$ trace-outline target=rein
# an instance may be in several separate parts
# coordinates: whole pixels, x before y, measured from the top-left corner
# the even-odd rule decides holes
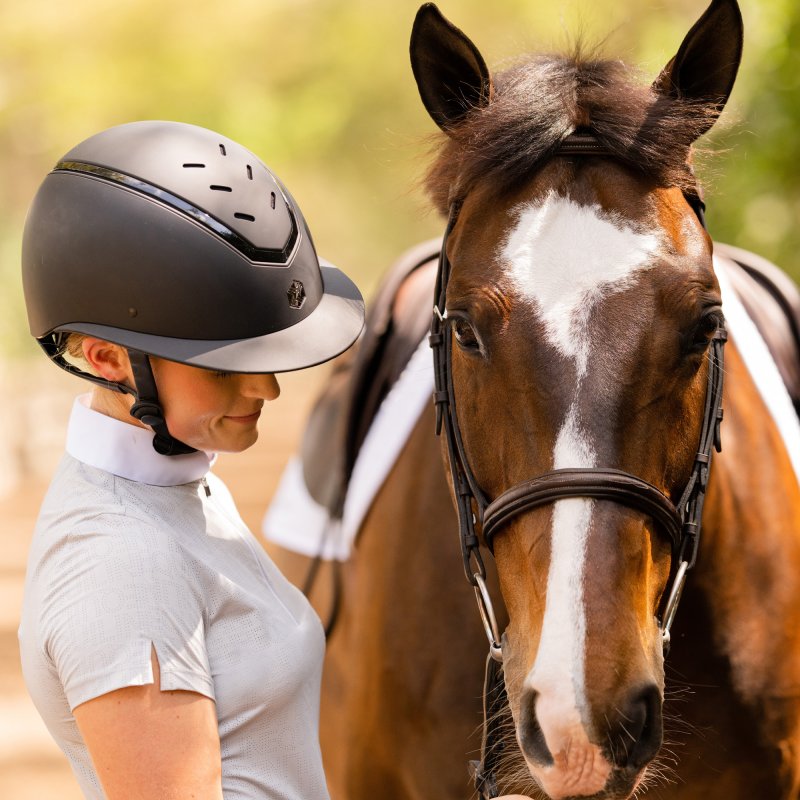
[[[446,309],[446,295],[451,269],[446,244],[462,209],[460,200],[452,203],[440,255],[430,336],[434,360],[436,433],[445,437],[459,523],[459,534],[465,576],[475,591],[479,612],[489,643],[484,686],[484,721],[480,760],[471,762],[475,785],[482,798],[494,798],[498,793],[496,766],[503,744],[497,731],[499,711],[507,701],[503,682],[501,637],[485,581],[486,571],[475,526],[480,527],[485,545],[492,553],[494,537],[514,518],[533,509],[567,498],[591,498],[613,501],[650,516],[658,529],[672,544],[673,565],[677,564],[664,607],[659,619],[665,656],[669,652],[671,628],[688,571],[696,564],[704,499],[713,449],[720,450],[720,427],[722,419],[723,351],[728,332],[721,323],[711,339],[702,431],[691,474],[677,504],[658,488],[631,473],[609,468],[554,469],[511,487],[490,502],[478,484],[468,462],[457,417],[452,372],[452,331]],[[573,134],[565,138],[553,156],[613,156],[592,134]],[[696,195],[685,196],[705,229],[704,205]]]

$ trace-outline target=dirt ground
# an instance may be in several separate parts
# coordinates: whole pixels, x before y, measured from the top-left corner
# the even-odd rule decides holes
[[[45,364],[0,364],[0,499],[3,511],[0,520],[0,798],[19,800],[80,800],[82,796],[65,758],[50,737],[27,694],[21,674],[16,634],[19,620],[25,569],[25,560],[38,509],[50,475],[62,452],[66,422],[73,397],[86,389],[85,384]],[[326,367],[283,376],[281,397],[269,405],[260,423],[261,438],[253,448],[235,456],[221,456],[214,471],[228,483],[246,523],[258,535],[263,513],[273,493],[284,464],[298,443],[301,427],[317,389],[327,373]]]

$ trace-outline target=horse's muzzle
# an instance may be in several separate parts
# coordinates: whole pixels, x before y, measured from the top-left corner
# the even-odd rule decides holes
[[[533,689],[527,689],[522,693],[517,730],[519,743],[533,776],[553,800],[563,800],[580,797],[601,799],[627,797],[632,793],[643,769],[658,753],[663,739],[662,704],[660,689],[653,683],[628,692],[627,696],[610,703],[606,709],[592,709],[591,736],[579,721],[577,712],[561,713],[556,704]]]

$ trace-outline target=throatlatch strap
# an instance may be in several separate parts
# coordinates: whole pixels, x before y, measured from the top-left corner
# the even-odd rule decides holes
[[[169,433],[163,413],[158,398],[157,388],[148,355],[139,351],[128,349],[136,393],[136,400],[130,410],[131,416],[152,428],[155,434],[153,441],[153,447],[159,454],[168,456],[183,455],[197,452],[195,449],[176,439]]]

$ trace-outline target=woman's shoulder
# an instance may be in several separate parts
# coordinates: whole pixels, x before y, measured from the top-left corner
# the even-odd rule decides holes
[[[169,519],[164,517],[163,508],[177,509],[173,498],[159,496],[170,492],[163,487],[151,487],[118,478],[112,474],[85,464],[66,454],[56,472],[41,507],[32,544],[29,561],[42,567],[44,561],[61,565],[66,560],[86,559],[90,562],[158,556],[168,560],[181,557],[180,550],[170,545]]]
[[[37,522],[28,558],[23,618],[37,620],[38,636],[44,640],[52,633],[61,629],[66,617],[74,627],[77,609],[83,609],[90,619],[121,605],[141,613],[147,606],[175,593],[185,595],[185,602],[193,605],[196,592],[189,578],[198,571],[194,558],[173,531],[146,505],[137,504],[135,495],[111,475],[99,475],[100,470],[84,470],[80,462],[61,464]]]
[[[124,512],[125,506],[124,501],[120,496],[115,476],[110,473],[88,466],[65,452],[53,476],[40,508],[39,522],[73,518],[77,516],[88,516],[100,513],[117,514]]]

